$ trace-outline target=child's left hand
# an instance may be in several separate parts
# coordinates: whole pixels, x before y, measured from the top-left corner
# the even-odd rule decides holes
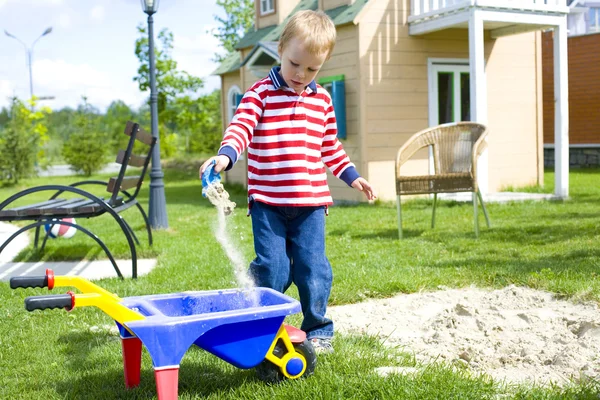
[[[377,198],[370,184],[364,178],[360,177],[358,178],[352,182],[351,186],[356,189],[363,192],[366,196],[368,200],[373,200]]]

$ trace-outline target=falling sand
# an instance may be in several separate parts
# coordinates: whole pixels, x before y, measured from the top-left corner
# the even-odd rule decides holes
[[[233,265],[236,279],[238,285],[241,289],[252,290],[255,286],[253,279],[248,275],[247,271],[248,265],[239,249],[230,237],[227,227],[227,216],[231,215],[235,208],[236,204],[229,199],[229,195],[220,182],[216,182],[206,188],[206,196],[209,200],[217,209],[217,224],[213,227],[215,236],[227,256]],[[255,304],[257,299],[252,299]]]

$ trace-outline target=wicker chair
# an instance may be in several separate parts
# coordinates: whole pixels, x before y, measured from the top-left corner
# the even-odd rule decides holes
[[[399,238],[402,238],[401,195],[434,194],[432,218],[432,229],[435,225],[435,212],[438,193],[467,192],[473,192],[474,219],[475,223],[475,237],[479,236],[477,197],[481,203],[488,228],[490,227],[489,217],[485,208],[482,197],[477,184],[477,160],[486,146],[485,138],[488,129],[482,124],[471,122],[460,122],[441,125],[423,130],[412,136],[398,151],[396,163],[396,182],[397,204]],[[401,171],[401,166],[419,150],[429,146],[433,146],[433,156],[434,174],[421,176],[402,176]]]

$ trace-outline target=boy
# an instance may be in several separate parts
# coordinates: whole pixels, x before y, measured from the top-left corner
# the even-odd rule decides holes
[[[325,165],[339,178],[352,187],[363,192],[369,200],[376,198],[371,185],[358,174],[336,137],[337,131],[335,116],[330,95],[313,80],[330,55],[335,44],[336,32],[333,22],[322,12],[306,10],[294,14],[284,28],[279,43],[280,67],[274,67],[267,77],[253,84],[245,94],[224,136],[218,155],[209,159],[201,166],[200,175],[214,159],[216,172],[230,169],[244,150],[248,148],[248,193],[256,256],[248,268],[257,286],[269,287],[284,293],[293,281],[298,288],[304,319],[301,327],[317,352],[332,352],[333,322],[325,317],[332,281],[332,269],[325,254],[325,214],[332,200],[327,183]]]

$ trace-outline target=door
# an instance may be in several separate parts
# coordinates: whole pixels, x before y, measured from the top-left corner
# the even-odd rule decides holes
[[[470,120],[470,79],[468,62],[442,63],[431,62],[429,69],[429,84],[430,88],[429,99],[429,125],[433,126],[446,123]]]
[[[429,59],[428,65],[429,103],[429,126],[435,126],[440,124],[471,120],[470,83],[470,68],[468,59]],[[478,163],[478,184],[483,194],[487,193],[488,183],[488,150],[486,149],[480,157]],[[433,173],[433,155],[430,148],[429,159],[430,173]]]

